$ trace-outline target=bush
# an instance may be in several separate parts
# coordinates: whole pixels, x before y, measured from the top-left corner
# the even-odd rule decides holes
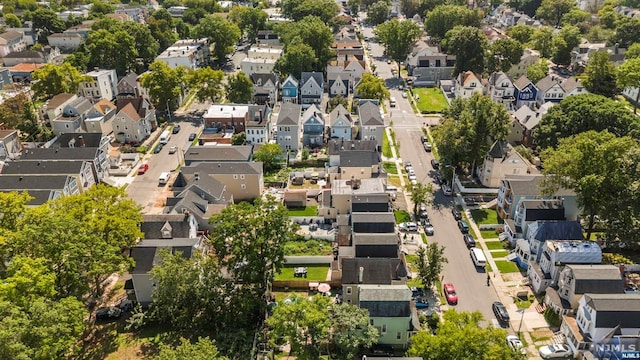
[[[625,255],[610,253],[603,253],[602,256],[602,263],[605,264],[611,264],[615,265],[626,264],[633,264],[634,262],[630,259],[624,256]]]
[[[148,147],[143,145],[136,147],[136,152],[139,153],[145,154],[148,150]]]
[[[431,331],[434,333],[436,332],[439,326],[440,322],[440,318],[438,314],[436,313],[432,313],[427,319],[427,324]]]
[[[559,327],[561,323],[561,319],[560,315],[555,312],[552,308],[549,307],[545,309],[544,313],[544,317],[547,322],[553,327]]]

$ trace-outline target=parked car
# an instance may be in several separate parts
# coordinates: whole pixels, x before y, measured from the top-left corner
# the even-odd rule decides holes
[[[433,236],[435,232],[435,230],[433,226],[430,222],[426,221],[423,223],[423,227],[426,235],[429,236]]]
[[[439,169],[439,161],[435,159],[432,159],[431,162],[432,167],[436,170]]]
[[[446,300],[451,305],[456,305],[458,302],[458,297],[453,284],[451,283],[445,283],[444,285],[443,283],[443,288]]]
[[[411,287],[410,289],[412,292],[412,296],[413,298],[418,297],[424,296],[424,292],[423,289],[415,287]]]
[[[461,214],[457,207],[455,206],[453,207],[452,208],[452,213],[455,220],[461,220],[462,218]]]
[[[419,309],[424,309],[429,307],[428,300],[423,297],[416,297],[414,300],[416,308]]]
[[[417,185],[417,183],[418,183],[416,179],[410,179],[410,184],[413,185]]]
[[[447,196],[452,196],[453,192],[451,186],[450,186],[447,184],[443,184],[441,187],[442,190],[444,195]]]
[[[163,148],[163,144],[159,144],[155,147],[154,152],[154,154],[158,154],[162,149]]]
[[[175,124],[172,130],[173,135],[174,134],[177,134],[181,129],[180,125],[179,124]]]
[[[425,219],[428,218],[428,213],[426,205],[422,204],[421,204],[419,208],[419,210],[418,214],[421,219]]]
[[[518,336],[514,335],[509,335],[506,337],[506,341],[509,347],[515,352],[522,354],[522,355],[526,355],[527,352]]]
[[[421,135],[421,142],[423,143],[428,142],[428,138],[424,135]]]
[[[412,167],[412,163],[409,161],[405,161],[404,165],[405,167],[405,171],[408,168]]]
[[[563,344],[550,344],[552,345],[547,345],[539,348],[539,352],[540,356],[544,359],[551,359],[568,358],[573,356],[573,352],[571,350],[567,345]]]
[[[500,302],[493,302],[492,307],[493,311],[497,319],[500,323],[508,323],[510,319],[507,311],[504,305]]]
[[[432,150],[432,146],[429,142],[425,142],[424,141],[423,146],[426,152],[431,152]]]
[[[173,154],[177,152],[177,147],[175,146],[171,146],[169,149],[169,154]]]
[[[387,59],[387,64],[391,64],[391,59]]]
[[[96,320],[107,320],[116,319],[120,317],[122,313],[122,310],[116,307],[101,307],[103,308],[99,308],[96,312]]]
[[[458,227],[463,234],[468,234],[469,232],[469,227],[467,223],[463,220],[458,220],[457,224],[458,226]]]
[[[414,172],[414,174],[410,174],[409,173],[408,178],[410,181],[414,181],[418,179],[417,178],[415,174]]]
[[[468,249],[476,246],[476,242],[474,238],[469,234],[464,234],[463,237],[463,239]]]
[[[149,167],[149,165],[145,163],[140,166],[138,170],[138,175],[142,175],[145,174]]]
[[[409,167],[407,170],[408,175],[416,176],[415,169],[414,171],[413,167]]]
[[[414,222],[404,222],[406,223],[402,223],[398,224],[398,227],[401,231],[414,232],[418,230],[418,225]]]
[[[403,92],[402,95],[403,98],[407,98],[407,93],[405,92]]]
[[[194,141],[197,135],[195,133],[191,133],[189,136],[188,141]]]

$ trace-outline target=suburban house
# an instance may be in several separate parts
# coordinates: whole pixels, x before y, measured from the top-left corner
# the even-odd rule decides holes
[[[210,61],[210,43],[208,38],[203,38],[199,39],[183,39],[179,40],[170,46],[154,59],[166,63],[170,68],[174,69],[179,66],[183,66],[190,69],[197,69],[208,65]]]
[[[516,247],[514,253],[516,257],[514,259],[519,266],[524,269],[528,269],[531,265],[538,264],[542,256],[544,244],[549,240],[570,241],[583,241],[582,228],[578,221],[563,221],[539,220],[530,224],[523,239],[516,240]],[[542,279],[537,280],[542,282]]]
[[[359,121],[358,136],[360,140],[375,140],[379,149],[382,148],[383,139],[385,128],[384,120],[378,106],[372,102],[366,101],[358,106]]]
[[[74,51],[78,49],[85,39],[82,35],[76,33],[68,32],[70,33],[64,32],[60,33],[55,33],[47,36],[48,44],[51,46],[59,48],[63,52],[69,53]]]
[[[579,301],[584,294],[620,294],[624,292],[624,284],[621,273],[619,268],[613,265],[601,265],[595,264],[591,265],[571,264],[567,264],[559,273],[557,284],[557,288],[553,287],[547,288],[545,296],[545,304],[550,307],[557,313],[563,315],[572,315],[578,307]]]
[[[277,75],[273,73],[269,74],[255,73],[249,76],[253,83],[253,99],[254,103],[259,104],[269,104],[273,105],[277,102],[277,98],[279,87],[279,81]]]
[[[40,116],[46,121],[51,121],[56,118],[62,115],[64,108],[79,97],[75,94],[65,93],[61,93],[54,96],[50,99],[46,101],[40,109]]]
[[[512,79],[517,79],[522,76],[526,75],[528,68],[533,65],[539,62],[541,57],[538,51],[531,49],[524,49],[523,55],[521,57],[519,63],[515,64],[511,67],[507,73]]]
[[[89,110],[84,121],[85,125],[86,131],[90,133],[101,133],[107,135],[113,132],[113,128],[112,124],[114,116],[115,116],[117,107],[111,102],[105,99],[101,99],[93,105],[93,109]]]
[[[209,222],[210,218],[214,215],[219,213],[226,208],[228,204],[233,203],[233,195],[227,190],[226,185],[210,176],[194,176],[187,180],[186,178],[179,175],[172,185],[173,196],[167,198],[166,202],[166,206],[171,209],[171,213],[188,214],[193,217],[197,225],[197,230],[206,232],[212,230],[213,226]]]
[[[328,93],[329,97],[341,96],[346,98],[349,95],[352,84],[350,81],[350,74],[344,70],[338,69],[327,73]]]
[[[509,227],[508,232],[514,225],[518,233],[523,234],[527,233],[529,224],[530,224],[539,220],[552,220],[561,221],[566,220],[564,204],[563,200],[559,199],[522,199],[517,205],[513,219],[507,219],[505,227]]]
[[[281,45],[281,43],[278,34],[271,30],[259,30],[257,34],[257,44],[261,46],[268,46]]]
[[[303,146],[313,148],[323,147],[324,142],[324,127],[325,129],[324,117],[320,109],[314,104],[305,110],[302,116],[303,138]]]
[[[354,247],[354,256],[357,258],[397,258],[399,254],[399,245],[401,241],[399,235],[395,233],[374,234],[362,233],[354,233],[352,236],[352,244]],[[375,196],[383,196],[381,194]]]
[[[437,84],[442,80],[451,80],[453,77],[453,72],[456,58],[455,55],[449,55],[441,52],[439,48],[430,46],[421,41],[414,49],[405,62],[405,66],[408,72],[408,75],[414,78],[413,82],[415,86],[433,86]]]
[[[258,73],[263,74],[270,74],[274,72],[273,70],[278,59],[282,56],[283,50],[283,46],[259,46],[253,45],[248,51],[247,57],[241,60],[241,71],[248,76]]]
[[[246,145],[230,146],[224,145],[210,146],[205,146],[191,147],[184,153],[184,160],[186,167],[201,162],[247,162],[251,161],[253,153],[253,145]]]
[[[506,137],[507,142],[514,145],[518,145],[522,144],[524,133],[524,129],[523,125],[516,120],[513,116],[513,114],[509,114],[511,115],[510,123]]]
[[[454,82],[454,94],[456,98],[460,98],[467,99],[471,98],[473,94],[483,94],[484,89],[484,85],[482,81],[482,78],[478,76],[471,71],[467,71],[459,74]]]
[[[341,258],[341,278],[343,294],[343,301],[348,304],[358,304],[360,285],[405,285],[408,273],[405,265],[401,259],[397,258],[358,258]]]
[[[328,143],[327,150],[329,157],[329,167],[339,167],[341,162],[341,155],[347,152],[354,151],[359,151],[378,152],[377,147],[377,142],[373,140],[358,140],[336,139],[331,139]]]
[[[116,10],[115,8],[114,14],[121,15],[126,15],[133,21],[139,23],[145,23],[149,17],[151,9],[151,6],[139,6],[122,4],[118,4]]]
[[[350,151],[345,151],[340,154],[340,161],[338,170],[340,179],[365,179],[379,176],[381,171],[381,157],[377,150],[352,150]]]
[[[282,103],[291,103],[298,104],[299,94],[298,81],[291,75],[289,75],[282,84]]]
[[[523,145],[528,147],[532,147],[534,143],[534,130],[540,121],[542,117],[540,111],[535,111],[527,106],[522,106],[516,111],[511,115],[515,121],[519,123],[523,130],[521,141]],[[549,104],[554,104],[552,103],[546,103]]]
[[[538,173],[538,170],[530,164],[528,160],[523,157],[506,141],[496,141],[488,152],[483,162],[478,165],[477,174],[480,181],[483,186],[496,188],[500,186],[501,182],[505,175],[512,175]]]
[[[113,121],[113,131],[117,142],[124,143],[140,143],[150,135],[157,125],[155,111],[150,103],[143,98],[137,98],[133,99],[120,99],[118,102],[115,119]]]
[[[126,76],[122,77],[118,82],[116,86],[116,96],[119,98],[126,98],[131,97],[135,98],[143,95],[138,80],[138,75],[134,72],[129,72]]]
[[[265,144],[269,142],[272,129],[271,122],[271,108],[267,105],[249,105],[249,115],[246,124],[245,136],[247,144]]]
[[[408,344],[411,334],[420,329],[418,321],[416,317],[417,313],[411,309],[411,290],[405,285],[400,285],[364,284],[359,286],[358,306],[369,311],[371,324],[379,330],[380,336],[378,340],[378,344],[391,346],[395,348],[406,348]]]
[[[205,139],[207,134],[222,134],[228,141],[225,143],[230,143],[231,137],[234,134],[238,134],[246,131],[246,123],[248,119],[256,113],[250,110],[250,105],[244,104],[212,104],[203,116],[203,120],[205,125],[204,134]]]
[[[537,96],[537,105],[538,107],[547,102],[553,102],[557,103],[563,100],[566,96],[565,90],[562,85],[563,78],[557,75],[550,74],[536,83],[536,88],[538,89]]]
[[[27,204],[31,206],[41,205],[50,200],[56,199],[63,196],[73,195],[81,193],[80,186],[75,177],[68,175],[16,175],[0,174],[0,192],[26,191],[34,198]]]
[[[391,212],[355,212],[351,214],[351,224],[353,233],[395,233],[395,223],[394,214]]]
[[[322,101],[322,97],[324,90],[324,83],[323,74],[320,72],[302,72],[301,76],[300,87],[300,102],[305,109],[312,104],[320,105]]]
[[[94,108],[92,104],[86,97],[78,97],[65,105],[60,115],[50,120],[50,122],[53,133],[57,135],[65,133],[81,132],[85,132],[84,121],[89,111]]]
[[[514,109],[515,93],[515,88],[513,82],[510,77],[503,72],[495,72],[490,75],[486,85],[488,94],[494,102],[503,104],[509,112]]]
[[[364,48],[361,42],[357,39],[346,38],[344,39],[335,40],[332,46],[335,50],[337,59],[339,61],[346,61],[355,57],[358,60],[364,60]]]
[[[559,275],[564,266],[568,264],[600,264],[602,261],[602,252],[600,246],[596,242],[588,241],[547,240],[544,243],[541,256],[538,264],[532,263],[527,270],[527,274],[531,280],[531,284],[532,288],[535,293],[542,293],[550,286],[557,286]]]
[[[21,142],[17,130],[9,129],[11,130],[0,130],[0,160],[13,159],[20,153],[21,149]]]
[[[351,213],[351,203],[353,196],[359,195],[366,196],[376,194],[385,194],[385,187],[381,178],[365,178],[356,180],[346,179],[340,179],[336,178],[330,180],[332,185],[330,191],[324,192],[318,207],[318,216],[322,216],[328,219],[335,219],[339,216]],[[349,238],[352,232],[350,224],[346,224],[349,226]],[[391,229],[391,234],[395,231]]]
[[[261,193],[264,188],[264,182],[263,167],[261,162],[202,162],[186,166],[181,168],[178,177],[173,185],[177,190],[182,188],[193,179],[197,179],[208,176],[219,182],[225,186],[226,190],[232,197],[233,201],[251,201],[261,196]]]
[[[4,57],[11,53],[16,52],[20,52],[25,50],[27,45],[26,44],[25,37],[23,33],[18,31],[7,31],[0,34],[0,57]]]
[[[97,183],[91,163],[85,160],[17,160],[6,164],[1,168],[0,173],[3,175],[26,176],[24,177],[41,176],[45,177],[56,176],[68,176],[74,179],[70,184],[74,184],[78,187],[79,193],[84,192]]]
[[[59,49],[47,45],[41,50],[26,50],[11,52],[3,57],[4,67],[12,67],[21,63],[38,64],[56,63],[61,62]]]
[[[329,137],[332,139],[342,139],[351,140],[353,135],[352,133],[353,121],[350,114],[341,103],[331,111],[329,115],[330,129]]]
[[[514,82],[516,103],[515,102],[515,107],[518,109],[522,107],[522,106],[526,106],[532,109],[535,109],[537,98],[538,90],[532,82],[524,75],[523,75]]]
[[[11,82],[15,83],[28,84],[33,80],[32,77],[33,72],[38,69],[45,66],[47,64],[22,63],[17,64],[8,68],[10,76]]]
[[[346,61],[331,61],[327,67],[327,74],[334,72],[342,73],[343,72],[347,73],[349,76],[348,78],[351,91],[355,83],[359,82],[365,72],[367,72],[366,68],[366,64],[363,60],[359,60],[355,56]]]
[[[289,151],[293,151],[294,156],[301,147],[300,140],[300,129],[301,105],[293,103],[282,103],[276,124],[277,135],[276,139],[284,153],[288,153]]]
[[[78,95],[91,99],[105,99],[110,101],[114,99],[117,93],[118,78],[115,70],[101,70],[97,69],[84,74],[91,80],[84,81],[79,84],[78,91]]]

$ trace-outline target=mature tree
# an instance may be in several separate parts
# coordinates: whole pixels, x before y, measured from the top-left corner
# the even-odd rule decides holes
[[[199,38],[207,37],[213,45],[214,44],[213,56],[220,62],[224,60],[227,54],[231,53],[235,45],[241,36],[240,30],[236,24],[217,15],[211,15],[201,18],[199,22],[192,30],[192,36]]]
[[[380,24],[384,22],[389,18],[390,10],[390,3],[386,0],[381,0],[368,7],[367,12],[367,22],[375,26]]]
[[[482,16],[478,11],[468,9],[467,7],[454,5],[439,5],[427,13],[425,19],[425,29],[428,35],[433,39],[437,41],[443,39],[449,31],[459,25],[479,28]]]
[[[356,93],[360,98],[367,99],[378,99],[381,103],[384,99],[388,99],[390,95],[389,91],[384,84],[384,80],[373,75],[368,73],[364,73],[356,89]]]
[[[556,27],[560,25],[563,17],[566,14],[577,7],[576,2],[571,0],[543,0],[540,6],[536,12],[536,16],[541,19],[545,20],[547,24]]]
[[[230,102],[235,103],[243,104],[250,103],[253,96],[253,83],[249,77],[243,72],[239,72],[236,74],[229,75],[227,79],[226,93],[226,97]]]
[[[567,13],[563,16],[561,22],[562,26],[571,25],[576,26],[582,29],[591,19],[591,13],[581,10],[577,8],[574,8]]]
[[[172,17],[166,9],[162,8],[160,10],[154,11],[147,21],[147,25],[152,36],[158,43],[160,51],[166,49],[178,40],[178,35],[174,30],[174,21]]]
[[[600,22],[605,28],[610,29],[615,29],[616,23],[622,16],[615,11],[616,4],[612,4],[604,4],[597,13]]]
[[[484,70],[484,58],[488,42],[486,36],[479,28],[467,26],[457,26],[448,32],[442,42],[444,52],[457,56],[454,69],[454,76],[465,71],[472,71],[475,73],[482,73]]]
[[[112,32],[106,29],[102,29],[91,32],[88,38],[78,52],[85,52],[87,62],[84,68],[93,68],[95,67],[115,69],[118,74],[123,75],[134,69],[136,64],[136,60],[139,56],[138,52],[135,46],[135,38],[130,34],[123,30]]]
[[[294,21],[298,21],[310,15],[320,18],[326,25],[339,11],[339,6],[335,1],[331,0],[285,0],[281,2],[282,12],[284,16],[293,20]]]
[[[56,12],[50,9],[43,7],[41,7],[31,13],[30,18],[32,22],[32,25],[38,37],[38,42],[46,44],[47,42],[47,36],[56,33],[64,31],[66,28],[65,23],[61,20]]]
[[[282,150],[278,144],[264,144],[255,152],[253,156],[254,160],[262,162],[265,171],[272,171],[276,169],[280,168],[280,163],[283,155]]]
[[[522,44],[528,43],[531,39],[536,29],[528,25],[518,24],[507,29],[507,34],[513,39],[518,41]]]
[[[184,13],[182,17],[182,20],[186,23],[193,26],[198,24],[199,20],[207,16],[208,12],[203,8],[188,8]]]
[[[334,40],[332,31],[320,18],[313,16],[308,16],[297,22],[286,22],[280,24],[275,28],[285,46],[285,50],[288,51],[288,46],[292,44],[307,44],[313,49],[317,62],[313,64],[314,70],[319,71],[325,70],[325,65],[332,55],[330,48]]]
[[[622,48],[628,48],[631,44],[640,42],[640,19],[633,17],[634,18],[623,16],[616,22],[615,33],[610,42],[617,45]]]
[[[93,0],[89,13],[91,17],[98,18],[110,13],[114,12],[115,8],[115,6],[107,2],[104,2],[99,0],[95,0],[94,2]]]
[[[246,136],[245,132],[240,132],[240,133],[232,135],[232,145],[245,145],[246,141]]]
[[[350,11],[353,16],[357,16],[358,13],[360,9],[360,5],[361,1],[359,0],[348,0],[348,6]]]
[[[452,309],[444,312],[444,322],[440,323],[435,335],[423,330],[412,336],[411,346],[408,351],[408,356],[419,356],[426,360],[449,359],[476,359],[480,360],[499,359],[510,360],[523,359],[522,355],[516,353],[511,350],[504,340],[507,335],[506,331],[498,328],[481,326],[480,322],[484,320],[481,312],[465,312],[459,313]]]
[[[584,81],[585,88],[591,93],[613,98],[619,91],[616,76],[617,74],[615,64],[609,60],[609,53],[605,50],[604,50],[591,53],[585,72],[586,77]]]
[[[405,15],[407,19],[411,19],[412,18],[417,14],[418,14],[422,17],[423,16],[425,12],[419,10],[420,4],[420,0],[400,0],[400,6],[401,12]]]
[[[145,68],[140,66],[136,67],[135,66],[141,60],[145,67],[152,63],[159,53],[160,48],[158,43],[151,32],[148,26],[149,25],[132,22],[125,22],[111,27],[112,31],[121,29],[132,36],[134,39],[134,46],[138,54],[133,67],[142,72]]]
[[[56,294],[55,287],[56,275],[48,269],[44,258],[38,258],[34,259],[22,256],[16,256],[11,259],[5,275],[3,278],[3,285],[0,289],[0,298],[22,308],[28,308],[31,303],[39,298],[53,299]]]
[[[547,27],[541,27],[536,30],[531,37],[531,42],[534,49],[540,52],[540,56],[544,58],[550,58],[553,48],[553,28]]]
[[[609,98],[594,94],[584,94],[569,97],[551,108],[547,114],[542,118],[536,129],[535,138],[536,143],[539,148],[556,147],[560,139],[591,130],[596,131],[602,131],[606,130],[619,137],[628,135],[637,139],[640,135],[639,131],[640,127],[638,120],[624,105]]]
[[[63,63],[62,65],[48,64],[34,71],[32,77],[34,81],[31,88],[34,93],[34,98],[44,100],[61,93],[76,93],[79,85],[85,78],[79,70],[67,63]]]
[[[424,288],[429,289],[438,281],[443,270],[444,264],[448,262],[447,258],[444,255],[445,246],[439,246],[436,242],[432,242],[427,245],[418,249],[417,253],[418,261],[417,259],[418,275],[424,286]]]
[[[542,58],[537,62],[527,68],[526,77],[535,84],[536,83],[548,75],[549,67],[546,59]]]
[[[600,25],[592,25],[589,29],[585,35],[585,38],[591,42],[608,42],[612,37],[614,33],[614,30],[605,28]]]
[[[185,39],[190,37],[191,35],[191,30],[190,26],[181,19],[178,18],[173,21],[176,33],[177,33],[179,38],[181,39]]]
[[[210,222],[217,229],[209,237],[222,266],[227,268],[230,276],[237,283],[242,283],[244,292],[251,298],[259,302],[264,295],[275,274],[280,272],[284,264],[284,243],[296,238],[297,225],[290,221],[286,208],[272,199],[263,200],[259,198],[254,201],[255,206],[245,202],[228,206],[220,213],[211,218]],[[261,308],[265,303],[259,303],[257,307]]]
[[[334,304],[330,298],[317,295],[310,299],[306,297],[293,296],[290,302],[280,304],[275,310],[272,316],[267,320],[270,330],[270,338],[286,340],[291,346],[290,354],[294,354],[300,359],[317,359],[334,345],[341,358],[348,359],[358,354],[361,348],[371,346],[378,338],[378,330],[370,324],[368,310],[349,304]]]
[[[635,43],[631,45],[630,45],[624,55],[626,60],[630,59],[639,58],[640,58],[640,43]]]
[[[507,72],[514,64],[518,64],[524,51],[523,45],[519,42],[510,38],[506,38],[504,39],[498,39],[489,45],[489,52],[487,60],[487,64],[488,72],[501,71]]]
[[[416,41],[419,39],[422,34],[422,30],[413,21],[398,21],[397,19],[393,19],[378,26],[376,30],[376,36],[385,47],[386,53],[389,56],[397,63],[398,69],[398,73],[400,73],[401,65],[406,59],[408,55],[412,50]]]
[[[238,25],[242,33],[245,33],[251,42],[255,41],[259,30],[263,30],[265,28],[268,15],[263,9],[241,6],[234,6],[229,13],[229,18]]]
[[[554,49],[553,54],[553,63],[564,65],[570,65],[572,56],[570,52],[579,45],[581,37],[580,31],[576,26],[566,25],[553,37],[552,44]]]
[[[640,243],[640,231],[638,231],[638,225],[640,222],[640,169],[637,164],[640,164],[640,146],[636,143],[625,153],[622,159],[618,159],[620,171],[617,175],[615,182],[626,185],[619,188],[620,192],[613,194],[613,201],[608,204],[606,213],[602,217],[607,222],[606,231],[606,236],[607,242],[612,241],[614,246],[616,240],[620,241],[620,247],[626,246],[626,249],[637,251]]]
[[[617,68],[616,76],[619,89],[636,88],[640,88],[640,57],[636,57],[627,60]],[[636,114],[637,109],[640,98],[640,91],[638,91],[636,95],[635,101],[633,102],[634,110],[634,114]]]
[[[411,184],[408,188],[409,193],[413,204],[413,212],[417,217],[418,211],[418,207],[422,204],[428,205],[433,203],[433,197],[434,191],[431,184],[425,185],[422,183],[418,183],[416,184]]]
[[[186,73],[185,78],[186,83],[192,88],[196,89],[196,98],[201,102],[208,100],[212,102],[219,102],[225,97],[224,78],[224,72],[221,70],[215,70],[209,67],[204,67],[206,68],[191,69]]]
[[[214,0],[184,0],[184,6],[191,8],[202,8],[209,13],[222,12],[223,10],[218,1]],[[166,1],[162,4],[166,6]]]
[[[338,95],[328,100],[328,105],[327,112],[331,112],[334,109],[339,105],[342,105],[346,110],[349,106],[349,99],[342,96],[343,95]]]
[[[184,68],[171,69],[165,62],[157,61],[150,65],[149,70],[141,76],[141,84],[148,90],[151,101],[157,107],[167,110],[174,110],[179,106],[175,101],[183,91],[183,78]]]
[[[296,79],[300,79],[302,71],[312,71],[317,61],[314,51],[310,46],[302,42],[301,38],[296,38],[293,43],[292,43],[287,46],[287,50],[276,62],[274,69],[275,72],[279,74],[282,79],[286,79],[287,75],[293,75]]]
[[[22,27],[22,23],[18,17],[14,14],[9,13],[4,15],[5,19],[5,23],[7,27],[16,28],[20,28]]]
[[[227,360],[228,358],[220,354],[214,342],[208,338],[198,338],[197,343],[191,343],[188,339],[180,338],[181,344],[174,348],[168,345],[161,345],[159,354],[154,360],[180,360],[184,359],[201,360]]]
[[[0,106],[0,118],[6,127],[14,128],[22,124],[24,122],[29,120],[27,115],[31,114],[30,118],[35,118],[31,101],[26,93],[20,92],[15,96],[7,98],[4,101]]]
[[[615,195],[625,193],[625,188],[629,185],[626,178],[620,175],[623,161],[629,149],[638,147],[637,141],[630,137],[618,137],[614,134],[607,132],[588,131],[560,140],[556,149],[550,148],[542,152],[542,158],[544,162],[543,172],[546,176],[544,183],[544,193],[553,193],[560,187],[570,189],[576,192],[579,206],[583,209],[584,216],[587,221],[586,238],[590,239],[597,215],[607,218],[608,206],[616,201]]]

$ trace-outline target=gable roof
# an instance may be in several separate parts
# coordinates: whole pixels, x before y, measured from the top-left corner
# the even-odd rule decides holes
[[[395,280],[399,280],[407,276],[407,270],[405,265],[400,258],[344,258],[341,260],[342,274],[342,284],[375,284],[390,285]],[[362,281],[359,281],[360,273],[362,268]]]
[[[517,79],[514,83],[514,85],[516,88],[521,90],[528,86],[531,82],[525,75],[522,75],[521,77]]]
[[[559,80],[563,79],[554,75],[551,74],[541,79],[535,84],[538,89],[543,92],[545,92],[557,85],[561,87],[562,89],[561,81]]]
[[[322,114],[322,111],[318,108],[316,104],[313,104],[307,108],[304,112],[302,116],[303,122],[306,122],[305,123],[312,118],[314,118],[318,120],[321,124],[324,124],[324,118]]]
[[[66,104],[61,115],[62,118],[66,117],[67,113],[67,109],[71,108],[75,110],[80,115],[86,114],[93,108],[93,104],[86,98],[81,96],[71,101],[70,103]],[[72,115],[73,119],[79,115]]]
[[[253,73],[250,77],[254,85],[259,86],[264,86],[267,82],[271,81],[271,83],[275,86],[277,82],[277,76],[273,73]]]
[[[640,295],[634,294],[584,294],[585,304],[597,311],[597,315],[595,321],[595,328],[614,328],[618,326],[622,328],[637,328],[640,323]]]
[[[167,223],[170,225],[172,238],[188,238],[190,229],[189,225],[188,216],[184,214],[143,214],[143,220],[140,225],[140,229],[144,234],[145,239],[163,239],[162,229]]]
[[[344,151],[340,153],[340,167],[346,167],[344,168],[355,167],[370,167],[379,164],[380,160],[380,157],[378,153],[374,151],[362,150],[353,150],[349,151]]]
[[[506,80],[509,84],[513,85],[513,82],[510,77],[500,70],[499,72],[495,72],[490,75],[488,81],[489,85],[500,86]]]
[[[263,171],[262,162],[202,162],[187,166],[182,167],[180,171],[188,180],[197,173],[199,173],[201,178],[206,175],[227,174],[262,174]]]
[[[575,294],[582,294],[589,293],[606,294],[624,293],[624,283],[619,268],[613,265],[570,265],[565,266],[573,272],[575,283]]]
[[[159,253],[158,248],[169,248],[173,254],[180,252],[184,258],[188,259],[192,256],[199,241],[197,238],[192,239],[188,238],[176,238],[172,239],[148,240],[143,240],[134,247],[130,249],[129,254],[135,261],[135,266],[130,272],[133,274],[145,274],[151,270],[154,266],[160,262]]]
[[[56,108],[76,97],[77,95],[69,93],[61,93],[52,97],[46,104],[48,109],[55,108]]]
[[[543,220],[539,220],[530,225],[530,229],[537,227],[535,232],[534,239],[543,242],[549,240],[583,240],[582,227],[578,221],[565,221]]]
[[[580,87],[584,87],[585,86],[581,84],[580,80],[574,77],[570,77],[568,78],[562,82],[562,85],[566,93],[570,93],[575,90],[575,89]]]
[[[275,125],[299,125],[302,106],[300,104],[286,103],[282,103],[279,114]]]
[[[304,87],[310,80],[312,80],[321,88],[323,88],[324,84],[323,74],[320,72],[302,72],[301,75],[300,87]]]
[[[106,99],[102,98],[94,104],[94,109],[101,114],[104,115],[111,111],[111,110],[116,109],[116,106],[110,101]]]
[[[117,113],[123,112],[125,114],[130,118],[137,121],[146,117],[147,110],[145,105],[148,105],[144,99],[139,97],[140,98],[130,98],[122,99],[118,100],[117,105]]]
[[[351,114],[346,110],[342,104],[338,104],[330,113],[329,115],[330,125],[333,126],[340,119],[346,120],[350,125],[352,122]]]
[[[361,124],[368,126],[384,126],[384,121],[380,112],[380,108],[376,105],[369,101],[367,101],[358,106],[358,112]]]
[[[130,72],[120,80],[117,85],[124,84],[126,84],[134,88],[137,86],[137,81],[138,75],[134,72]]]
[[[354,246],[363,245],[397,245],[400,240],[399,235],[395,233],[352,233],[353,240]],[[344,281],[344,275],[343,278]]]
[[[534,111],[526,105],[522,105],[512,116],[523,126],[527,129],[530,130],[536,127],[539,122],[542,118],[539,113]]]
[[[26,58],[32,58],[43,59],[46,57],[46,53],[44,51],[28,50],[23,50],[25,51],[13,52],[8,54],[3,57],[6,58],[19,58],[17,59]]]
[[[292,83],[290,84],[297,88],[299,84],[298,80],[292,75],[290,74],[285,80],[282,84],[283,84],[283,86],[288,83]]]
[[[82,167],[85,163],[85,160],[19,160],[6,163],[0,172],[4,175],[39,175],[62,174],[77,175],[81,172]]]
[[[25,149],[22,154],[21,159],[28,160],[85,160],[94,161],[97,155],[99,149],[95,147],[78,147],[74,148],[64,147],[53,147],[49,148],[35,148]]]
[[[5,190],[59,190],[63,189],[66,184],[70,180],[71,176],[67,175],[0,175],[0,189]]]
[[[356,212],[351,214],[351,220],[352,224],[357,223],[378,223],[376,224],[385,223],[395,223],[394,214],[389,212],[383,213]]]
[[[0,34],[0,39],[4,40],[6,41],[0,42],[0,44],[5,43],[9,40],[10,40],[21,37],[24,35],[20,32],[11,30],[9,31],[7,31]]]
[[[411,290],[405,285],[391,285],[369,284],[360,285],[360,301],[392,301],[390,302],[404,301],[409,302],[411,299]]]
[[[97,148],[99,147],[104,137],[102,133],[65,133],[59,135],[56,141],[53,143],[51,147],[60,146],[58,147],[68,148],[72,146],[76,148],[80,147]]]
[[[462,86],[466,86],[470,83],[475,80],[479,82],[481,82],[481,78],[477,76],[474,72],[470,71],[467,71],[460,74],[459,75],[461,81]]]
[[[244,145],[240,146],[206,146],[190,147],[184,155],[185,161],[190,162],[200,162],[223,161],[248,161],[251,157],[253,149],[253,145]]]
[[[335,155],[342,154],[342,152],[346,152],[355,150],[364,151],[368,151],[373,152],[377,151],[377,142],[374,140],[355,140],[335,139],[331,139],[328,143],[328,151],[329,155]]]

